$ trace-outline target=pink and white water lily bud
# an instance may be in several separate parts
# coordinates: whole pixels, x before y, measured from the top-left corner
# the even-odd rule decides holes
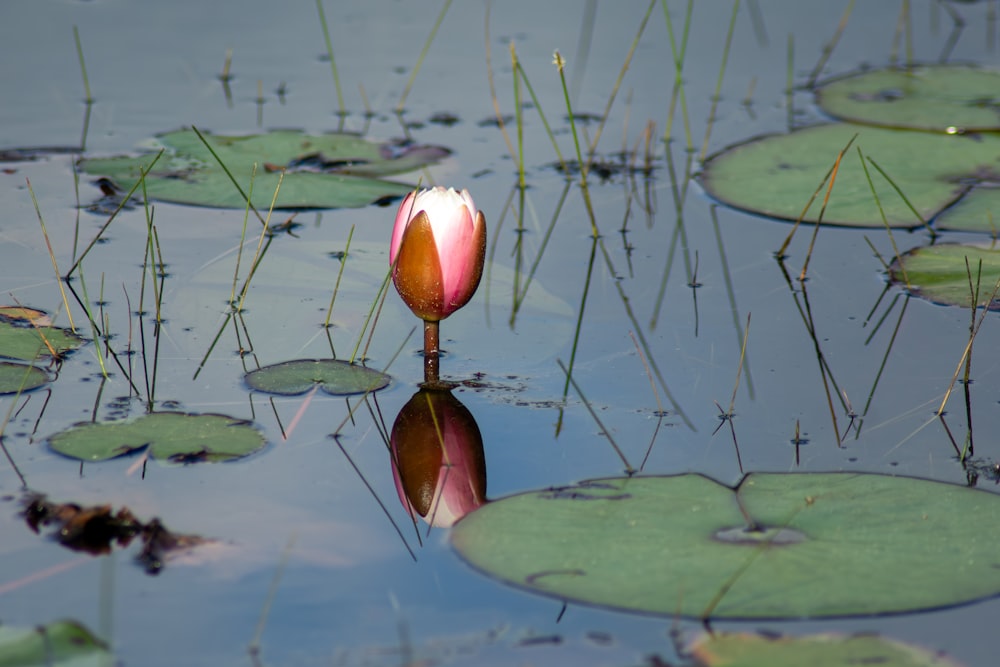
[[[468,302],[475,292],[481,279],[486,251],[486,222],[483,213],[477,210],[469,191],[437,186],[408,194],[397,211],[390,247],[390,264],[394,264],[392,278],[398,292],[410,309],[423,320],[434,322],[445,318]]]
[[[399,499],[411,516],[418,516],[430,525],[441,527],[451,526],[457,520],[486,502],[486,469],[482,436],[472,414],[450,391],[422,389],[415,394],[400,411],[394,423],[390,437],[393,473]]]

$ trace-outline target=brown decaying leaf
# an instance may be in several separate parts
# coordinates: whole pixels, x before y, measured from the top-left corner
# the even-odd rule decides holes
[[[155,517],[145,524],[137,519],[126,506],[114,513],[111,505],[80,506],[74,503],[56,503],[49,500],[44,494],[29,492],[22,499],[22,515],[26,523],[33,532],[39,533],[41,527],[55,526],[51,536],[68,549],[95,555],[109,554],[115,544],[123,548],[128,546],[135,537],[142,542],[142,547],[136,559],[144,568],[148,574],[158,574],[172,555],[189,550],[211,540],[195,535],[178,534],[169,530]]]

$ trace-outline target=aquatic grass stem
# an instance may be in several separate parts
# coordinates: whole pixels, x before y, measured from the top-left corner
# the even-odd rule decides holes
[[[93,247],[101,238],[103,234],[127,203],[138,188],[144,183],[145,177],[153,168],[160,158],[164,153],[164,149],[161,149],[146,168],[141,169],[139,178],[133,185],[128,192],[121,200],[116,208],[91,240],[86,247],[67,272],[63,278],[64,280],[68,279],[79,266]]]
[[[844,12],[842,15],[834,34],[828,42],[824,44],[821,55],[810,75],[805,85],[806,88],[812,88],[815,84],[822,71],[837,45],[847,25],[855,4],[855,0],[849,0]]]
[[[39,205],[30,181],[31,180],[26,178],[26,183],[43,235],[59,288],[71,329],[75,332],[76,330],[65,289],[63,280],[59,271],[58,265]]]
[[[395,109],[396,114],[402,113],[405,107],[405,103],[408,96],[425,57],[435,37],[453,0],[445,0],[443,5],[419,55],[399,101]]]
[[[693,12],[694,0],[688,0],[681,40],[680,50],[678,49],[666,0],[661,0],[674,62],[675,77],[668,109],[668,117],[665,125],[664,142],[668,144],[672,138],[673,121],[678,100],[680,101],[686,141],[688,151],[693,153],[693,142],[683,77],[682,73],[690,29],[691,19]]]
[[[342,255],[338,272],[324,324],[324,328],[330,328],[330,322],[335,300],[337,296],[343,273],[346,263],[351,242],[355,228],[355,224],[352,224],[348,234],[344,250]]]
[[[81,41],[78,28],[75,24],[73,30],[74,40],[78,59],[81,71],[82,80],[84,85],[85,95],[85,103],[89,105],[94,102],[91,92]]]
[[[516,160],[516,153],[506,128],[503,115],[501,111],[496,92],[491,57],[492,53],[491,46],[491,39],[489,27],[492,1],[486,0],[484,26],[484,44],[488,86],[496,120],[507,147],[510,156],[512,160]]]
[[[262,225],[266,226],[265,219],[253,205],[251,200],[237,181],[227,166],[221,159],[202,133],[196,126],[192,125],[192,129],[206,148],[223,170],[231,182],[254,213]],[[159,154],[162,154],[162,149]]]
[[[931,237],[932,240],[936,238],[938,234],[917,210],[896,182],[868,155],[867,159],[872,165],[885,179],[892,187],[900,197],[904,203],[914,215]]]
[[[721,89],[731,47],[740,0],[734,0],[732,13],[722,53],[722,59],[714,93],[711,99],[710,109],[708,117],[704,139],[699,157],[699,161],[703,162],[707,153],[710,136],[713,129],[716,116],[717,108],[721,95]]]
[[[873,198],[879,211],[880,217],[884,226],[893,249],[895,258],[904,278],[905,285],[908,290],[910,289],[910,281],[906,271],[906,267],[902,260],[900,252],[896,243],[878,194],[875,188],[869,173],[865,159],[860,147],[856,147],[857,153]]]
[[[630,464],[622,451],[613,438],[610,431],[602,422],[590,403],[584,395],[580,387],[572,377],[561,359],[557,359],[557,363],[566,376],[567,382],[571,383],[586,408],[600,429],[602,434],[608,440],[615,452],[624,464],[626,474],[630,476],[637,472]]]
[[[323,7],[322,0],[316,0],[317,11],[321,26],[323,31],[325,43],[333,77],[338,101],[338,112],[342,120],[346,114],[346,110],[337,67],[335,61],[331,38]]]
[[[622,82],[631,62],[632,58],[656,4],[657,0],[651,0],[637,32],[634,37],[621,69],[614,84],[592,140],[589,145],[588,154],[588,161],[592,159],[613,105]]]
[[[568,113],[578,165],[580,170],[580,184],[590,218],[592,236],[596,239],[600,236],[590,201],[587,178],[589,163],[584,163],[574,116],[564,73],[565,61],[558,50],[555,50],[553,63],[557,68]],[[572,358],[569,366],[572,368]]]

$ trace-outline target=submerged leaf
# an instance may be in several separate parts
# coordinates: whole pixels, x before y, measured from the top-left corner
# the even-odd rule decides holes
[[[453,528],[452,540],[460,555],[477,568],[513,585],[562,599],[641,612],[715,618],[801,618],[895,613],[958,604],[1000,593],[1000,541],[989,527],[1000,521],[1000,497],[987,492],[932,481],[867,474],[752,474],[748,475],[735,490],[699,475],[594,480],[568,487],[526,493],[494,501],[467,515]]]
[[[245,193],[249,194],[252,179],[254,207],[267,211],[281,179],[275,207],[279,209],[358,207],[403,196],[412,189],[411,185],[384,180],[380,177],[411,171],[434,163],[451,153],[444,147],[377,144],[352,134],[333,134],[313,135],[293,130],[277,130],[257,135],[241,136],[203,135]],[[144,169],[155,163],[145,179],[145,189],[151,199],[210,207],[245,208],[243,196],[193,130],[179,130],[158,136],[153,150],[137,157],[89,158],[80,160],[78,167],[87,174],[106,178],[122,193],[131,189]],[[160,147],[165,152],[156,160]]]
[[[218,462],[244,457],[262,448],[265,443],[264,436],[247,421],[219,414],[191,414],[175,412],[160,412],[145,415],[131,422],[83,422],[52,436],[47,440],[52,449],[66,456],[87,461],[101,461],[147,449],[150,457],[174,463]]]
[[[281,395],[297,395],[305,393],[318,384],[324,392],[334,395],[349,395],[376,391],[388,385],[391,379],[388,375],[366,367],[340,360],[330,359],[306,359],[284,362],[264,367],[247,373],[245,379],[248,386],[254,390]]]

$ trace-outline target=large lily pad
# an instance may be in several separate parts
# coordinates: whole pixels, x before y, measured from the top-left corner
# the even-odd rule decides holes
[[[49,382],[50,378],[47,372],[39,368],[29,365],[0,361],[0,395],[28,391],[35,389]]]
[[[764,665],[771,667],[842,667],[854,665],[877,665],[881,667],[959,667],[959,664],[935,652],[868,633],[847,636],[832,633],[799,637],[770,636],[746,633],[705,633],[696,639],[688,650],[698,667],[757,667]]]
[[[248,386],[258,391],[282,395],[298,395],[306,392],[318,385],[323,392],[334,395],[350,395],[376,391],[388,385],[391,379],[388,375],[372,369],[345,361],[332,359],[305,359],[289,361],[268,366],[247,373],[245,380]]]
[[[147,449],[150,457],[174,463],[215,462],[241,458],[261,449],[265,443],[264,436],[247,421],[219,414],[192,414],[176,412],[160,412],[145,415],[130,422],[83,422],[52,436],[47,440],[53,450],[66,456],[86,461],[102,461]]]
[[[0,314],[0,357],[30,361],[40,358],[51,358],[53,349],[58,356],[75,349],[84,343],[84,339],[67,329],[49,326],[34,326],[29,322]]]
[[[913,67],[882,69],[848,75],[821,85],[815,93],[820,107],[830,115],[848,121],[885,127],[919,129],[952,133],[961,132],[1000,130],[1000,73],[962,65],[925,65]]]
[[[937,244],[911,250],[893,262],[889,270],[890,279],[895,283],[903,285],[908,277],[911,293],[936,303],[969,307],[972,300],[973,289],[978,282],[979,288],[978,307],[987,307],[992,310],[1000,310],[1000,299],[988,302],[1000,275],[1000,250],[992,245],[979,246],[955,244]]]
[[[64,620],[37,627],[15,627],[0,625],[0,666],[5,667],[98,667],[112,663],[113,657],[106,644],[96,637],[85,627],[76,621]]]
[[[361,207],[376,201],[400,197],[413,189],[412,185],[385,180],[380,177],[406,172],[434,163],[451,152],[442,147],[377,144],[352,134],[332,134],[313,135],[293,130],[276,130],[259,135],[239,136],[206,135],[206,139],[246,193],[250,194],[251,174],[256,163],[252,200],[255,207],[266,210],[270,205],[282,171],[284,176],[275,206],[279,208],[324,208]],[[147,152],[137,157],[89,158],[80,160],[79,167],[85,173],[110,179],[120,190],[129,191],[137,181],[142,170],[148,169],[161,148],[164,153],[146,176],[146,192],[151,199],[209,207],[244,208],[245,202],[241,194],[193,130],[184,129],[159,135]]]
[[[784,134],[759,137],[731,147],[707,159],[699,180],[711,196],[733,207],[773,218],[796,220],[812,195],[852,136],[859,135],[842,161],[823,220],[828,225],[880,227],[883,223],[856,149],[875,161],[900,188],[921,217],[916,216],[889,183],[870,163],[867,168],[890,227],[916,228],[965,196],[976,196],[979,192],[978,184],[1000,182],[997,158],[1000,153],[1000,137],[995,135],[955,136],[839,123],[814,126]],[[809,222],[818,220],[825,188],[802,219]],[[951,229],[966,229],[959,224],[952,224]]]
[[[1000,593],[1000,538],[990,527],[1000,522],[1000,496],[973,489],[924,480],[865,474],[753,474],[747,476],[735,490],[699,475],[594,480],[570,487],[525,493],[490,503],[464,517],[454,528],[452,538],[457,551],[475,567],[510,584],[563,599],[649,613],[719,618],[797,618],[896,613],[958,604]]]

